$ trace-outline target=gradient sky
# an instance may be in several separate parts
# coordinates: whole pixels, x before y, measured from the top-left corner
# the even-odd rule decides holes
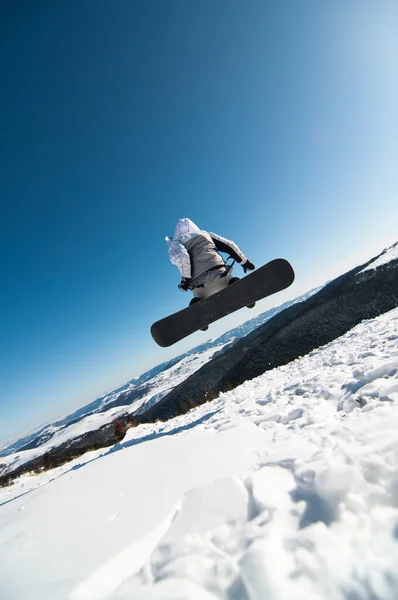
[[[235,240],[257,266],[277,257],[289,258],[296,270],[296,282],[288,291],[258,305],[257,313],[320,284],[376,253],[397,240],[398,206],[398,3],[394,0],[273,0],[158,0],[69,0],[65,2],[1,2],[0,13],[0,200],[1,204],[0,331],[0,441],[85,404],[158,363],[206,339],[201,332],[168,350],[157,348],[149,334],[150,323],[187,304],[189,297],[178,290],[179,272],[168,261],[164,236],[172,234],[177,218],[189,217],[200,226]],[[208,338],[253,315],[243,311],[210,328]]]

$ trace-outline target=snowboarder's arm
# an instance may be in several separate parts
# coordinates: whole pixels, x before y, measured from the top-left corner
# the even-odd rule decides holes
[[[247,258],[236,244],[232,241],[211,232],[210,231],[210,235],[216,247],[220,252],[224,252],[230,255],[236,262],[241,263],[247,261]]]
[[[169,257],[171,262],[179,268],[182,277],[189,279],[191,276],[191,264],[189,254],[186,248],[181,242],[172,240],[166,238],[168,245],[168,251]]]

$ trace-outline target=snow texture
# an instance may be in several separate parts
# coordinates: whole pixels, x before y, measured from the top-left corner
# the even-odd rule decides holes
[[[273,370],[167,423],[148,424],[129,430],[122,443],[90,453],[56,469],[34,476],[23,475],[14,485],[0,490],[0,600],[161,600],[236,600],[397,599],[398,573],[398,308],[377,318],[363,322],[341,338],[285,366]]]

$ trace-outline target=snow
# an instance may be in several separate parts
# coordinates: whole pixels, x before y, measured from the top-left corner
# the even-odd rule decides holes
[[[287,365],[271,371],[169,422],[148,424],[129,430],[123,442],[85,455],[61,467],[35,476],[23,476],[12,486],[0,490],[0,600],[163,600],[259,600],[397,598],[398,578],[398,308],[373,320],[365,321],[339,339]]]
[[[210,348],[205,351],[183,357],[178,363],[163,371],[147,382],[148,392],[130,405],[124,405],[108,409],[103,412],[93,413],[67,426],[45,428],[50,439],[36,448],[16,452],[0,459],[0,473],[4,473],[11,469],[15,469],[57,447],[69,441],[80,437],[89,432],[94,431],[118,418],[122,415],[135,413],[148,408],[160,400],[175,387],[199,369],[211,359],[214,353],[222,349],[224,344]]]
[[[28,462],[44,454],[52,448],[62,445],[72,439],[77,438],[92,430],[95,430],[116,418],[121,414],[126,412],[126,407],[109,409],[106,413],[96,413],[88,416],[76,423],[65,428],[53,428],[53,434],[49,441],[35,448],[18,452],[2,458],[0,462],[0,467],[11,468],[15,469]]]
[[[393,260],[398,260],[398,241],[397,243],[386,249],[377,259],[372,262],[359,273],[369,270],[375,269]]]

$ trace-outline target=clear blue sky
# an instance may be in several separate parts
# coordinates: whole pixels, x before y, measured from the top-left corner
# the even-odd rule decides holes
[[[164,235],[172,234],[177,218],[189,217],[200,226],[235,240],[256,265],[283,255],[296,267],[297,281],[290,291],[292,296],[341,272],[341,267],[398,239],[398,76],[398,3],[394,0],[290,0],[226,0],[176,1],[88,0],[8,2],[0,7],[0,199],[1,205],[0,382],[0,441],[84,404],[161,361],[203,340],[200,333],[168,352],[156,347],[148,333],[151,322],[185,305],[189,296],[178,291],[179,273],[168,261]]]

